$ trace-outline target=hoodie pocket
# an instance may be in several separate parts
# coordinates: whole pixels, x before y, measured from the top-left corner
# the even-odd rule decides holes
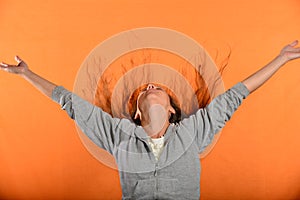
[[[179,183],[178,179],[172,179],[162,178],[158,178],[157,185],[157,189],[159,194],[161,195],[172,199],[172,197],[175,197],[175,199],[178,192],[179,184]]]
[[[134,194],[134,199],[153,199],[154,197],[154,196],[156,185],[155,179],[146,179],[142,180],[138,180],[136,186],[135,186],[133,194]]]
[[[156,198],[161,199],[174,199],[178,198],[176,194],[179,194],[178,187],[179,189],[179,183],[178,179],[156,178],[158,179],[150,179],[138,180],[133,192],[134,196],[134,199],[152,199]]]

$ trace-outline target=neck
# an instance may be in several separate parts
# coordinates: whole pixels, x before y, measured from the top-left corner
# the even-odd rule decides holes
[[[169,125],[169,121],[168,123],[165,123],[163,127],[158,131],[155,128],[157,125],[154,125],[154,127],[152,125],[148,125],[144,126],[143,127],[147,134],[152,138],[158,138],[162,137],[165,133]]]
[[[168,116],[167,111],[160,106],[159,105],[157,106],[153,105],[149,111],[150,112],[146,112],[147,114],[146,116],[145,114],[141,123],[142,126],[148,135],[152,138],[158,138],[164,135],[169,125]]]

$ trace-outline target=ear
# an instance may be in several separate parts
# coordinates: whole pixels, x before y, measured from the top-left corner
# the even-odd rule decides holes
[[[169,110],[172,114],[175,114],[176,113],[175,109],[171,106],[170,105]]]

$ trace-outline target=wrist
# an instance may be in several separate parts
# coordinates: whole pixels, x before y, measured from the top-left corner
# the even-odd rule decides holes
[[[278,55],[275,59],[277,63],[281,66],[282,66],[288,62],[290,60],[284,55],[280,55],[282,54]]]
[[[277,59],[278,59],[281,64],[282,62],[282,66],[283,65],[289,61],[289,57],[288,59],[287,55],[283,54],[279,54],[277,57]]]
[[[23,69],[25,70],[21,73],[19,75],[26,79],[27,78],[29,78],[33,73],[30,69],[26,68],[28,69]]]

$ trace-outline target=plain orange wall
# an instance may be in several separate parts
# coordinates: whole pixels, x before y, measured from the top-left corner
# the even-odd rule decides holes
[[[40,1],[36,0],[22,1],[0,0],[0,61],[13,62],[13,58],[16,53],[27,61],[33,71],[60,85],[72,90],[76,74],[82,62],[92,49],[110,36],[129,29],[153,26],[168,28],[181,32],[193,38],[202,45],[216,40],[216,44],[228,44],[232,49],[232,55],[228,66],[222,78],[227,89],[257,70],[271,60],[283,46],[295,39],[300,39],[300,0],[254,0],[250,1],[230,0],[201,0],[197,1],[157,0],[148,1],[140,0],[123,1],[97,0]],[[19,77],[0,72],[0,199],[121,199],[121,190],[117,172],[105,166],[92,157],[81,143],[73,121],[54,103],[39,93],[31,86]],[[300,98],[299,61],[293,61],[280,70],[268,83],[249,97],[224,129],[218,143],[210,154],[202,160],[203,169],[201,179],[201,200],[217,199],[300,199],[300,141],[299,128],[300,122],[298,105]]]

